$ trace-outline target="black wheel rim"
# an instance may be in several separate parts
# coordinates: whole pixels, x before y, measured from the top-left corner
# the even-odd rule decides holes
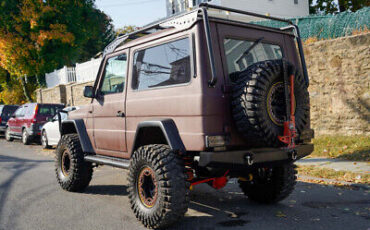
[[[64,151],[62,155],[61,166],[62,172],[64,176],[68,176],[69,174],[71,163],[70,154],[69,155],[68,151]]]
[[[155,204],[158,197],[158,188],[154,170],[152,168],[148,167],[144,167],[140,172],[139,174],[137,186],[138,188],[139,197],[143,205],[148,208],[152,208]]]
[[[270,118],[272,122],[279,126],[283,126],[284,122],[286,118],[286,105],[285,101],[284,84],[283,82],[276,82],[276,83],[272,85],[268,93],[267,98],[267,111]],[[295,112],[295,105],[293,109]],[[294,106],[295,104],[295,98],[294,100]]]

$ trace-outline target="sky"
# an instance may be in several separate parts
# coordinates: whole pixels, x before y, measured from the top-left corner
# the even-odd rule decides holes
[[[166,17],[166,0],[96,0],[95,4],[99,9],[103,11],[112,18],[115,29],[121,28],[127,25],[142,26],[157,20],[161,18]]]

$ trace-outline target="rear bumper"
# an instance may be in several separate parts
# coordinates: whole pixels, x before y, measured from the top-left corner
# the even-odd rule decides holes
[[[6,126],[4,125],[0,125],[0,133],[2,133],[6,131]]]
[[[304,157],[312,153],[314,149],[313,144],[304,144],[296,146],[295,151],[288,151],[284,149],[276,148],[267,148],[244,150],[237,151],[217,152],[200,152],[199,166],[204,167],[208,166],[213,167],[238,166],[255,166],[286,161],[294,161]]]

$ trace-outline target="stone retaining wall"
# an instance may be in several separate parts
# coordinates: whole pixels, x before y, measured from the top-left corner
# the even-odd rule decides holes
[[[370,33],[366,34],[321,41],[305,45],[305,52],[310,80],[311,114],[311,123],[317,135],[352,135],[357,134],[370,135]],[[83,97],[83,89],[85,85],[92,85],[92,82],[57,86],[51,89],[43,89],[37,91],[37,98],[38,102],[54,102],[65,103],[68,105],[79,105],[88,104],[90,100]]]
[[[78,105],[85,105],[89,103],[91,99],[85,98],[83,95],[83,90],[85,86],[94,84],[94,82],[87,82],[83,83],[78,83],[63,85],[59,85],[55,87],[48,89],[39,89],[36,91],[37,97],[37,102],[44,103],[63,103],[67,105],[67,106]]]
[[[366,34],[316,42],[311,44],[305,45],[305,52],[307,65],[310,79],[311,115],[311,125],[315,130],[317,135],[331,135],[335,134],[344,135],[350,135],[359,134],[370,135],[370,33]]]

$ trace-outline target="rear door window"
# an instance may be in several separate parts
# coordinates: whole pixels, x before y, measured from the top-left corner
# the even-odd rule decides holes
[[[132,85],[133,89],[143,90],[148,89],[167,86],[182,84],[190,82],[191,77],[190,50],[190,42],[189,38],[183,39],[163,44],[138,51],[134,55],[133,81]]]
[[[230,38],[226,38],[224,41],[224,45],[226,56],[227,61],[228,73],[229,74],[247,69],[248,67],[257,62],[268,60],[281,59],[283,56],[281,47],[277,45],[263,42],[262,39],[255,40],[255,41],[239,39]]]
[[[62,109],[63,109],[63,106],[59,105],[39,105],[38,108],[38,115],[45,116],[55,116],[57,114],[57,110]]]

